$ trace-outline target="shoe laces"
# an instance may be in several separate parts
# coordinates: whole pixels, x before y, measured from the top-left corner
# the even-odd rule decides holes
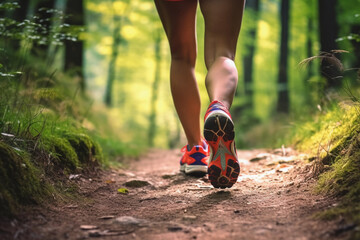
[[[209,150],[208,149],[208,145],[205,139],[202,138],[201,141],[202,141],[202,145],[195,145],[194,147],[198,146],[199,147],[200,147],[205,151]],[[185,146],[181,148],[181,152],[185,152],[190,151],[193,149],[191,148],[190,150],[188,149],[189,145],[185,145]]]

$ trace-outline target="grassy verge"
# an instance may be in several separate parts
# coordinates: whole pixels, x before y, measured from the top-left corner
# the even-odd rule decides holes
[[[338,197],[340,201],[339,205],[334,206],[327,210],[318,214],[319,217],[327,219],[338,217],[342,217],[356,224],[360,225],[360,149],[360,108],[358,102],[353,102],[348,105],[343,102],[333,106],[328,110],[317,116],[311,121],[299,124],[294,128],[292,139],[298,149],[308,153],[314,157],[310,159],[314,159],[313,174],[318,177],[317,192],[328,194]]]
[[[54,194],[66,195],[64,185],[72,184],[68,181],[70,174],[89,173],[95,172],[104,167],[121,165],[121,158],[140,155],[141,149],[131,147],[121,142],[114,133],[108,136],[107,132],[115,132],[111,125],[111,121],[106,113],[106,109],[97,112],[92,105],[92,101],[85,93],[80,91],[78,85],[74,79],[60,72],[54,75],[35,70],[47,68],[39,61],[37,65],[29,64],[29,69],[24,68],[22,75],[6,75],[0,76],[0,87],[2,91],[0,99],[0,216],[9,216],[15,214],[26,204],[38,203]]]

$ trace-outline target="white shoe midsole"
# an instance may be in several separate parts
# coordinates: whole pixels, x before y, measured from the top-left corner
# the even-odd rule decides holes
[[[181,166],[180,167],[180,171],[185,171],[185,173],[200,172],[208,173],[207,172],[208,167],[204,165],[189,165],[185,164]]]

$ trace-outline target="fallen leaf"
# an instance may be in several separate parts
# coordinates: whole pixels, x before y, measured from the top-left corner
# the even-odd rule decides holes
[[[120,188],[116,191],[118,191],[118,193],[123,194],[128,194],[129,192],[129,190],[125,188]]]

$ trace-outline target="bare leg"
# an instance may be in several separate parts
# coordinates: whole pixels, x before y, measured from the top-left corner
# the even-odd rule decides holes
[[[195,24],[197,0],[178,1],[172,2],[161,0],[155,0],[155,2],[159,15],[168,38],[171,52],[171,63],[170,76],[171,90],[174,103],[176,109],[185,132],[190,147],[201,144],[200,117],[200,97],[194,71],[197,52],[196,45]]]
[[[200,5],[205,21],[205,62],[208,72],[206,79],[206,87],[211,101],[216,100],[221,101],[228,109],[231,106],[237,85],[238,79],[238,75],[234,60],[236,50],[236,46],[241,24],[244,6],[244,0],[200,0]]]

